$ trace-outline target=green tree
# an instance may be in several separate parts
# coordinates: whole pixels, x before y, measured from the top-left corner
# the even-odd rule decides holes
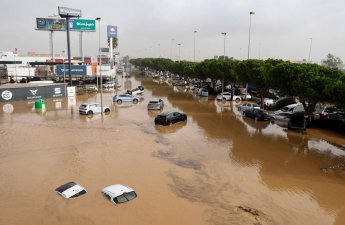
[[[339,68],[342,64],[343,63],[342,60],[338,57],[334,56],[334,55],[330,53],[325,57],[327,58],[321,61],[321,62],[323,66],[331,67],[332,68]]]

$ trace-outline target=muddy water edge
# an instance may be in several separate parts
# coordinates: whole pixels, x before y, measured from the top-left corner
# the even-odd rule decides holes
[[[124,103],[120,105],[112,103],[112,98],[116,92],[112,90],[103,90],[103,101],[112,108],[110,115],[79,116],[78,106],[84,102],[100,102],[100,94],[85,94],[72,98],[48,100],[46,111],[35,111],[32,102],[14,102],[1,104],[0,117],[1,128],[0,165],[0,224],[26,225],[49,224],[122,224],[126,225],[181,224],[345,224],[345,176],[344,172],[345,156],[345,137],[331,132],[309,129],[306,134],[288,131],[274,124],[254,121],[242,117],[235,104],[218,102],[211,98],[207,99],[198,97],[188,91],[172,86],[165,82],[154,81],[150,78],[137,76],[129,78],[119,78],[122,88],[118,93],[142,84],[145,88],[142,101],[136,105]],[[162,98],[165,103],[164,111],[179,111],[188,114],[188,121],[165,127],[154,125],[153,119],[160,112],[147,112],[148,100]],[[104,187],[115,183],[125,184],[137,190],[138,198],[126,204],[112,205],[99,191]],[[70,181],[76,181],[87,189],[88,193],[78,198],[65,200],[55,193],[55,187]]]

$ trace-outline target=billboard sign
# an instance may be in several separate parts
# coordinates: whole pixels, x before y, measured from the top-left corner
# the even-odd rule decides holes
[[[37,29],[42,30],[46,30],[61,31],[65,31],[66,29],[66,21],[65,19],[47,18],[36,18],[36,21]]]
[[[107,28],[107,37],[110,38],[117,38],[117,26],[108,25]]]
[[[69,27],[71,30],[80,31],[95,31],[96,27],[95,20],[81,19],[71,19],[69,22]]]
[[[79,9],[75,9],[64,7],[60,7],[59,5],[58,9],[59,15],[62,17],[81,17],[81,10]]]
[[[87,74],[87,70],[86,65],[71,65],[71,75],[79,76],[83,76]],[[56,75],[60,76],[67,75],[68,75],[69,69],[68,70],[68,65],[64,65],[58,64],[56,66]]]
[[[39,30],[43,30],[62,31],[66,31],[66,19],[45,18],[36,18],[36,23],[38,31]],[[69,22],[69,27],[71,31],[87,31],[94,32],[95,30],[95,20],[81,19],[70,19]]]

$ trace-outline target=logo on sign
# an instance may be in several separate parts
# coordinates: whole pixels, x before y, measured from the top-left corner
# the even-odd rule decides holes
[[[54,89],[55,93],[56,94],[61,94],[61,88],[56,88]]]
[[[30,92],[33,94],[31,95],[36,95],[38,90],[38,89],[34,90],[30,90]]]
[[[4,100],[8,100],[12,99],[12,95],[13,96],[11,91],[6,90],[4,91],[3,91],[1,95]]]

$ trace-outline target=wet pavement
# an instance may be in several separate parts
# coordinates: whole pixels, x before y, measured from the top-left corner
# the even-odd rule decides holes
[[[120,105],[112,103],[112,97],[117,92],[104,90],[103,100],[112,110],[109,115],[80,116],[78,112],[79,105],[84,102],[100,102],[100,94],[86,94],[71,98],[48,100],[46,111],[34,110],[34,102],[13,102],[0,105],[1,140],[0,153],[0,224],[129,224],[168,224],[341,224],[345,223],[345,137],[328,131],[308,129],[306,134],[286,130],[269,122],[256,122],[249,118],[243,118],[233,103],[220,103],[211,98],[198,97],[183,89],[138,76],[130,78],[119,78],[122,88],[119,93],[142,84],[145,88],[142,102],[136,105],[125,103]],[[154,125],[153,119],[159,112],[147,112],[147,102],[159,97],[165,101],[164,111],[180,111],[188,114],[188,121],[166,127]],[[126,204],[113,205],[99,192],[103,188],[115,183],[125,184],[137,190],[138,198]],[[76,181],[85,187],[88,193],[78,198],[65,200],[55,193],[55,188],[70,181]]]

